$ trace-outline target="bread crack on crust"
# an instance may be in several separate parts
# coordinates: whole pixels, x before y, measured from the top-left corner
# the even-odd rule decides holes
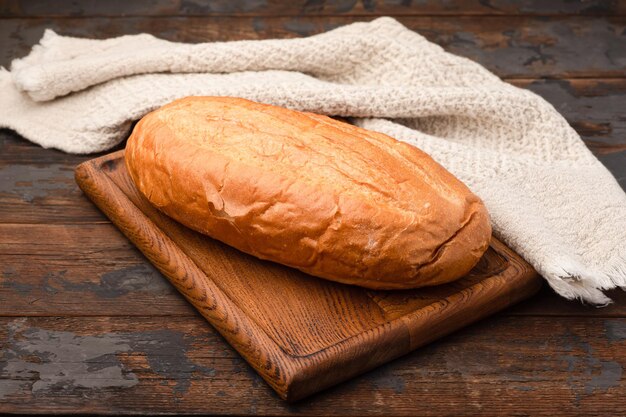
[[[126,147],[126,162],[129,172],[139,191],[158,209],[188,227],[257,257],[281,263],[325,279],[377,289],[413,288],[450,282],[467,274],[488,247],[491,231],[487,212],[482,202],[462,183],[422,151],[385,135],[360,128],[321,115],[299,112],[231,97],[189,97],[171,103],[145,116],[135,127]]]

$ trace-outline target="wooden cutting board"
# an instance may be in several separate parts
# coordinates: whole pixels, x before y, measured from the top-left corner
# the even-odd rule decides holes
[[[425,289],[394,291],[374,291],[315,278],[291,268],[255,258],[187,228],[157,211],[136,190],[126,170],[123,150],[81,164],[75,171],[77,183],[87,195],[251,365],[284,400],[297,400],[364,372],[532,295],[540,288],[541,283],[535,271],[514,252],[495,239],[482,259],[469,275],[454,283]]]

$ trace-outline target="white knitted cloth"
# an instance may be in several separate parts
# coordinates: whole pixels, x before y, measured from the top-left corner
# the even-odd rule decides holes
[[[13,62],[11,72],[0,70],[0,126],[11,128],[35,143],[73,153],[88,153],[109,149],[127,136],[132,121],[174,99],[190,95],[229,95],[319,113],[352,117],[357,125],[384,133],[425,150],[466,184],[486,202],[496,235],[528,260],[560,295],[603,305],[610,301],[600,290],[626,285],[626,195],[603,165],[591,154],[575,132],[550,104],[531,92],[508,85],[476,63],[450,54],[390,18],[381,18],[369,23],[356,23],[326,33],[302,39],[190,44],[171,43],[146,34],[103,40],[79,39],[59,36],[50,30],[27,57]]]

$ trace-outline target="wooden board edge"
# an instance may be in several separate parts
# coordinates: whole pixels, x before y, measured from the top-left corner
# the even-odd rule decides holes
[[[127,199],[125,195],[110,178],[104,175],[101,167],[124,154],[122,150],[78,165],[75,170],[75,181],[88,197],[176,288],[196,309],[245,359],[278,394],[282,399],[287,399],[287,391],[298,369],[288,365],[295,365],[292,357],[287,354],[230,300],[226,294],[210,280],[206,280],[204,272],[175,245],[149,218]],[[253,339],[261,342],[270,353],[269,357],[254,348]],[[192,295],[192,291],[198,291],[199,286],[205,298],[199,299]],[[132,216],[136,219],[131,223],[125,219]]]
[[[508,307],[537,293],[542,286],[542,280],[532,267],[500,241],[494,238],[492,242],[494,249],[508,260],[509,266],[498,274],[463,290],[459,293],[427,307],[438,310],[437,319],[424,323],[421,319],[423,312],[418,312],[400,317],[345,340],[325,350],[310,355],[305,359],[319,364],[314,370],[309,366],[303,366],[307,371],[300,374],[289,388],[286,398],[291,403],[343,381],[364,373],[468,325],[476,322]],[[459,306],[480,305],[480,299],[490,298],[495,301],[484,305],[483,309],[472,309],[479,314],[467,315],[467,309],[454,309]],[[340,380],[325,381],[328,368],[339,368],[345,371]],[[386,336],[373,350],[370,342],[374,333],[379,341],[381,334]],[[445,326],[442,330],[437,327],[445,321],[452,322],[455,326]],[[359,360],[363,362],[355,369],[350,368],[350,364]],[[492,281],[496,284],[485,288],[484,281]],[[410,342],[400,345],[397,341],[404,338]],[[332,350],[336,350],[333,358],[327,353]],[[326,365],[319,368],[320,362]]]
[[[417,348],[475,322],[492,315],[536,294],[542,287],[543,281],[534,269],[518,255],[500,241],[494,238],[491,244],[494,249],[508,260],[508,266],[504,270],[449,297],[443,302],[433,305],[438,309],[437,320],[429,322],[427,326],[423,325],[415,315],[408,315],[403,317],[411,334],[411,349]],[[454,324],[454,326],[448,327],[443,331],[438,330],[438,325],[445,320]],[[455,307],[463,304],[476,307],[474,308],[460,310]],[[489,303],[480,302],[488,298]],[[469,310],[474,314],[468,314]]]
[[[516,265],[516,269],[507,268],[499,274],[488,279],[511,279],[517,270],[523,271],[513,282],[505,297],[499,297],[497,303],[493,303],[476,315],[461,314],[455,326],[447,327],[445,332],[437,331],[436,326],[454,315],[455,300],[445,300],[429,306],[440,310],[438,320],[432,320],[427,327],[417,319],[420,314],[404,316],[368,330],[318,352],[303,356],[292,356],[285,352],[250,318],[243,314],[236,304],[211,280],[206,281],[204,272],[175,245],[144,213],[139,210],[104,172],[108,163],[123,157],[124,149],[83,163],[75,169],[76,181],[81,189],[175,286],[178,290],[229,342],[279,395],[282,399],[293,402],[368,371],[460,328],[505,308],[534,294],[541,286],[541,282],[532,268],[507,247],[496,239],[491,242],[495,250],[506,257],[510,264]],[[479,301],[474,289],[479,283],[462,291],[460,296],[475,304]],[[272,357],[265,357],[251,346],[251,340],[261,341]],[[191,295],[198,285],[202,286],[204,298],[200,300]],[[345,371],[339,378],[328,370],[340,368]],[[123,219],[131,216],[138,220],[139,226]],[[175,254],[161,252],[168,248],[174,248]],[[210,309],[205,306],[208,298],[213,298]],[[152,242],[161,242],[155,251]],[[374,339],[378,340],[375,346],[370,342]],[[178,285],[179,281],[190,285]],[[176,257],[176,264],[170,261]],[[397,343],[404,339],[407,343]],[[236,316],[244,318],[237,321]]]
[[[244,315],[234,302],[229,299],[218,286],[206,280],[204,272],[191,260],[142,212],[137,208],[105,173],[107,164],[123,157],[124,149],[80,164],[75,170],[75,178],[78,185],[93,202],[148,259],[164,274],[211,325],[216,328],[277,393],[283,399],[291,403],[355,376],[410,351],[409,346],[400,346],[396,340],[408,340],[407,329],[401,321],[386,323],[373,329],[369,332],[363,333],[310,355],[292,356],[282,350],[252,319]],[[205,293],[207,298],[199,300],[191,295],[192,288],[175,284],[181,280],[189,283],[202,281],[207,287]],[[385,335],[383,354],[372,357],[372,346],[367,344],[373,332]],[[260,340],[273,356],[269,361],[253,349],[251,339]],[[340,365],[346,372],[339,378],[327,371]],[[233,327],[248,335],[247,340],[242,340],[233,333]],[[209,310],[205,305],[210,292],[215,300]],[[228,319],[234,320],[236,316],[245,317],[247,322],[228,323]],[[169,256],[161,252],[173,247],[179,253]],[[354,360],[361,358],[370,361],[364,370],[362,363]],[[153,241],[161,241],[156,251],[153,247]],[[124,219],[132,216],[135,220],[131,223]],[[177,258],[176,266],[172,264],[170,258]],[[232,314],[236,310],[241,314]]]

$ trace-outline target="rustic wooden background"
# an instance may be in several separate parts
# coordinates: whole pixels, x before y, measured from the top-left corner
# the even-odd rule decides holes
[[[431,415],[440,414],[626,415],[624,372],[626,364],[626,295],[619,290],[610,294],[617,302],[603,310],[561,300],[547,288],[531,300],[463,330],[367,374],[294,405],[284,404],[83,195],[73,181],[73,167],[90,157],[69,155],[31,145],[14,132],[0,129],[0,412],[230,413],[235,414]],[[474,59],[512,83],[538,93],[555,106],[579,132],[587,144],[626,189],[626,0],[549,1],[461,0],[388,1],[318,0],[280,2],[275,0],[151,1],[147,2],[67,0],[51,2],[1,0],[0,5],[0,65],[8,66],[12,58],[25,55],[47,27],[64,34],[102,38],[145,31],[166,39],[189,42],[307,36],[355,21],[388,14],[454,53]]]

